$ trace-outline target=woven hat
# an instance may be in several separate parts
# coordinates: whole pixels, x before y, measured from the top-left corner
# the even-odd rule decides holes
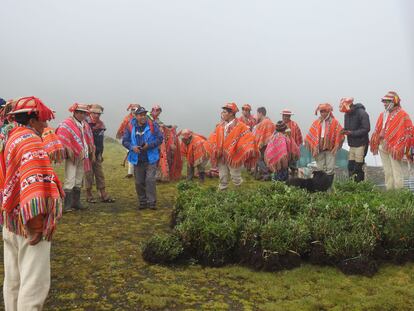
[[[285,132],[287,128],[287,125],[281,120],[277,122],[276,125],[276,131],[283,132]]]
[[[346,113],[350,111],[350,108],[354,101],[354,98],[352,97],[345,97],[347,98],[342,98],[340,101],[339,110],[344,113]]]
[[[38,98],[33,96],[29,97],[24,97],[12,102],[11,105],[14,105],[13,110],[8,115],[13,115],[21,113],[25,113],[29,114],[36,113],[38,116],[39,121],[45,122],[54,119],[54,112],[48,107]]]
[[[81,111],[85,112],[89,112],[89,110],[88,105],[84,104],[76,103],[74,104],[69,108],[69,112]]]
[[[331,104],[327,103],[321,103],[323,104],[319,104],[315,111],[315,115],[317,115],[319,111],[324,110],[325,110],[331,113],[333,110],[333,108]]]
[[[231,111],[235,114],[239,111],[238,107],[237,107],[236,103],[227,103],[226,105],[221,108],[223,109],[227,109]]]
[[[242,110],[247,110],[251,111],[252,109],[250,105],[249,104],[245,104],[242,106]]]
[[[400,103],[400,99],[399,95],[395,92],[393,91],[389,91],[381,100],[382,102],[387,101],[392,101],[394,104],[399,105]]]
[[[133,111],[139,108],[140,106],[141,105],[134,103],[132,103],[127,107],[127,111]]]
[[[287,109],[283,109],[280,113],[282,115],[294,115],[294,114],[291,110]]]
[[[93,104],[89,105],[89,112],[99,114],[103,114],[104,109],[101,105],[97,104]]]
[[[184,129],[182,130],[177,134],[180,136],[184,139],[188,139],[191,138],[191,137],[193,133],[191,130],[188,129]]]

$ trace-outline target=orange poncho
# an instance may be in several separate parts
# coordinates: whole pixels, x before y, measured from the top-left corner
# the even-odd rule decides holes
[[[248,118],[247,118],[243,116],[240,116],[238,120],[246,125],[251,129],[249,130],[252,130],[254,126],[255,126],[257,122],[255,118],[252,116],[251,116]]]
[[[209,159],[209,155],[206,149],[206,138],[200,135],[196,134],[192,134],[192,137],[190,142],[188,145],[182,142],[181,143],[181,152],[182,156],[186,158],[188,165],[194,167],[199,165]]]
[[[214,132],[210,136],[208,140],[209,144],[207,145],[209,150],[211,162],[213,167],[216,166],[219,160],[225,161],[224,163],[233,168],[238,168],[244,165],[247,167],[252,167],[256,164],[259,152],[254,140],[254,136],[246,125],[236,119],[234,120],[227,130],[227,134],[225,137],[225,123],[218,124]]]
[[[178,136],[174,127],[170,128],[165,126],[160,126],[160,130],[162,131],[164,138],[163,142],[160,146],[160,154],[159,167],[161,175],[161,180],[164,181],[177,180],[181,178],[182,166],[182,161],[180,149],[180,144]]]
[[[383,127],[384,112],[380,114],[376,124],[375,130],[372,136],[370,146],[374,155],[378,154],[379,144],[383,142],[385,150],[390,153],[395,160],[402,160],[404,154],[408,154],[412,145],[414,133],[413,124],[408,114],[399,106],[388,114],[387,119]],[[410,160],[410,155],[406,157]]]
[[[255,138],[255,142],[259,149],[260,150],[265,146],[266,146],[272,137],[275,131],[275,125],[270,119],[266,117],[259,123],[254,127],[253,132]]]
[[[134,117],[132,114],[128,114],[123,120],[117,132],[116,137],[118,139],[122,139],[122,138],[129,123]]]
[[[317,156],[320,151],[330,151],[336,153],[338,149],[340,149],[344,140],[344,135],[340,133],[343,128],[331,113],[331,115],[325,122],[319,118],[313,122],[305,139],[305,145],[311,152],[313,157]],[[321,137],[323,126],[325,127],[325,131],[323,140]]]
[[[47,152],[51,161],[51,162],[60,163],[66,158],[66,151],[64,147],[56,133],[54,129],[48,127],[44,129],[42,136],[45,151]]]
[[[301,131],[298,125],[295,121],[290,120],[287,124],[286,122],[286,124],[291,131],[290,138],[299,146],[301,146],[303,144],[303,140]]]

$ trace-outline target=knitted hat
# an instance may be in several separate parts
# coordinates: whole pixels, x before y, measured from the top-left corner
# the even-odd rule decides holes
[[[246,110],[251,111],[252,109],[250,105],[249,104],[245,104],[242,106],[242,110]]]
[[[286,131],[287,127],[287,125],[281,120],[277,122],[276,125],[276,131],[281,132],[282,132]]]
[[[236,103],[227,103],[226,105],[221,108],[223,109],[227,109],[229,110],[235,114],[239,111],[238,107],[237,107]]]
[[[127,107],[127,111],[133,111],[139,108],[141,106],[138,104],[132,103]]]
[[[188,139],[191,138],[191,137],[193,133],[191,130],[188,129],[184,129],[182,130],[177,134],[180,136],[184,139]]]
[[[346,98],[342,98],[340,101],[339,110],[344,113],[346,113],[350,111],[350,108],[353,103],[354,99],[353,97],[348,97]]]
[[[89,112],[88,106],[89,105],[76,103],[74,104],[69,108],[69,112],[73,112],[72,113],[76,111]]]
[[[392,101],[394,104],[399,105],[400,103],[400,99],[399,95],[395,92],[393,91],[389,91],[381,100],[382,102],[387,101]]]
[[[98,114],[102,114],[104,110],[104,109],[101,105],[97,104],[92,104],[90,105],[89,106],[89,112]]]
[[[29,97],[24,97],[19,99],[10,105],[14,105],[13,110],[8,114],[13,115],[23,113],[31,114],[34,113],[38,115],[39,121],[45,122],[54,119],[54,112],[48,107],[38,98],[33,96]]]
[[[280,113],[282,115],[294,115],[294,114],[291,110],[287,109],[283,109]]]
[[[327,103],[321,103],[323,104],[319,104],[315,111],[315,115],[317,115],[319,111],[324,110],[329,112],[330,114],[333,110],[333,108],[331,104]]]

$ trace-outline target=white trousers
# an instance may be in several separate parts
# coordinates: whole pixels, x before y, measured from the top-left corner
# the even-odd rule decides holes
[[[5,311],[37,311],[42,310],[50,288],[50,256],[51,242],[43,240],[34,246],[29,245],[29,240],[21,236],[15,234],[3,227],[4,253],[4,275],[3,291],[5,307]]]
[[[134,165],[132,163],[128,162],[127,161],[128,165],[128,173],[129,175],[133,175],[134,173]]]
[[[379,151],[383,167],[385,178],[385,185],[387,190],[398,189],[403,188],[403,175],[401,161],[398,161],[392,158],[392,155],[385,150],[380,143]]]
[[[242,184],[243,180],[241,176],[241,172],[242,168],[231,168],[227,165],[221,162],[218,163],[219,175],[219,189],[222,190],[226,189],[228,187],[230,176],[232,180],[234,184],[234,185],[239,186]]]
[[[330,175],[334,174],[335,170],[336,160],[336,155],[329,151],[321,151],[315,158],[317,166],[318,171],[324,171],[327,173],[326,174]]]
[[[63,188],[65,190],[71,190],[75,187],[80,188],[82,188],[82,183],[84,175],[84,164],[83,159],[76,159],[74,163],[70,159],[66,159],[65,164],[65,178]]]

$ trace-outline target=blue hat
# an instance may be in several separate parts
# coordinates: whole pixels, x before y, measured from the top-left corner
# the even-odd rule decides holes
[[[143,113],[147,113],[148,111],[143,107],[141,106],[133,112],[135,115],[141,114]]]

